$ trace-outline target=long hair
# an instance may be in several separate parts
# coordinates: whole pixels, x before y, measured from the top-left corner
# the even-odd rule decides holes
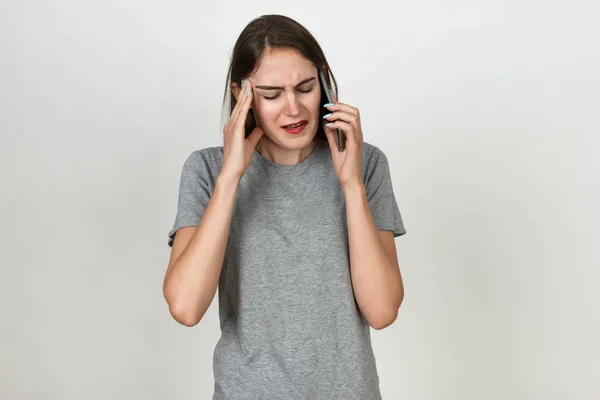
[[[257,68],[257,64],[265,49],[288,48],[296,49],[305,57],[321,72],[324,65],[328,72],[325,76],[328,85],[337,97],[337,83],[324,54],[319,44],[312,34],[303,26],[291,18],[280,15],[263,15],[251,21],[240,34],[234,46],[226,81],[226,85],[223,100],[223,117],[228,119],[238,102],[232,92],[232,83],[234,82],[241,86],[241,80],[248,77]],[[256,126],[256,120],[253,113],[250,109],[245,126],[246,138]],[[318,123],[316,138],[322,140],[327,140],[323,127]],[[319,78],[321,90],[320,105],[326,104],[327,99],[323,85]],[[320,107],[320,119],[327,111],[324,107]]]

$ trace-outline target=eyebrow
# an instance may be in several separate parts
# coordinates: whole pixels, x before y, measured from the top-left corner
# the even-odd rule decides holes
[[[272,86],[256,85],[255,88],[265,90],[283,90],[284,88],[280,86]],[[300,82],[295,86],[297,87],[301,86],[316,79],[316,77],[312,77],[310,78],[304,79],[304,80]]]

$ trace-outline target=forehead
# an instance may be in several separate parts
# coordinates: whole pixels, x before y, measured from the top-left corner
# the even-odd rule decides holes
[[[282,84],[284,83],[295,84],[299,81],[316,75],[317,70],[315,66],[296,49],[289,49],[266,49],[259,60],[258,67],[253,75],[254,80],[256,85],[265,84]]]

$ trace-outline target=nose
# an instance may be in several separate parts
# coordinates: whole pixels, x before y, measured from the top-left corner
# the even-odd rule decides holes
[[[295,116],[299,114],[299,108],[297,103],[296,96],[293,94],[289,94],[286,98],[286,102],[285,106],[284,113],[287,116]]]

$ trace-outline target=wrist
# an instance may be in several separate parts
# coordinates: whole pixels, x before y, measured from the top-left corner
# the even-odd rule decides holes
[[[227,189],[236,189],[241,179],[241,175],[222,173],[218,175],[215,186],[220,188]]]
[[[366,195],[366,189],[364,185],[361,180],[361,182],[357,182],[349,184],[342,184],[342,189],[344,193],[346,196],[361,195]]]

